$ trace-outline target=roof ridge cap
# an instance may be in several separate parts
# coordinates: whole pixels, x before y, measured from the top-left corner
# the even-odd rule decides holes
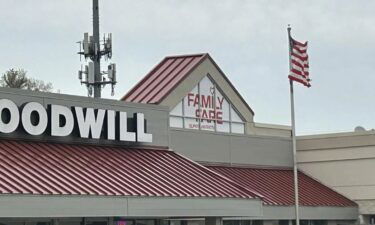
[[[97,147],[110,148],[117,149],[136,150],[157,151],[162,151],[173,152],[173,150],[167,147],[157,146],[147,146],[127,145],[127,146],[116,144],[106,144],[90,143],[70,142],[54,140],[35,140],[31,139],[13,138],[0,138],[0,142],[4,141],[7,142],[22,142],[26,144],[28,143],[41,144],[61,145],[76,146],[86,146],[93,147],[91,146]]]
[[[209,53],[193,53],[191,54],[185,54],[173,55],[165,56],[165,58],[175,58],[190,57],[196,57],[201,56],[199,57],[204,57],[209,55]]]
[[[212,167],[225,167],[240,168],[259,169],[266,169],[285,170],[292,170],[293,168],[294,167],[286,166],[279,166],[265,165],[247,164],[226,163],[221,163],[203,162],[198,162],[201,164],[205,166]]]

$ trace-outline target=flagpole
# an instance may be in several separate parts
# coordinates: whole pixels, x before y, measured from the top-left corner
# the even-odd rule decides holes
[[[292,133],[292,138],[293,158],[293,164],[294,184],[295,205],[295,211],[296,225],[300,225],[299,212],[299,202],[298,181],[298,173],[297,162],[296,145],[295,124],[295,118],[294,101],[294,97],[293,82],[294,81],[290,80],[290,93],[291,113]],[[289,51],[289,71],[291,71],[291,53],[292,49],[291,42],[291,28],[289,24],[287,29],[288,33]]]

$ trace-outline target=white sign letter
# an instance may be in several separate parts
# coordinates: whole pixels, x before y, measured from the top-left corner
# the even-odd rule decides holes
[[[32,135],[39,135],[43,133],[47,127],[48,122],[48,118],[46,110],[40,103],[34,102],[29,102],[23,107],[22,114],[22,123],[24,128],[26,132]],[[32,119],[36,119],[37,124],[35,125],[33,124],[31,116],[34,111],[38,114],[38,119],[34,118]]]
[[[140,142],[152,142],[152,134],[145,133],[144,128],[144,114],[142,113],[136,113],[137,125],[137,141]]]
[[[128,132],[127,129],[127,113],[125,112],[120,112],[120,140],[123,141],[128,141],[135,142],[136,140],[136,136],[134,132]]]
[[[66,136],[70,135],[74,127],[74,120],[73,115],[71,111],[72,110],[67,107],[58,105],[51,105],[51,135],[54,136]],[[60,116],[63,116],[65,120],[65,124],[62,126],[60,123]]]
[[[107,110],[107,139],[110,140],[115,140],[115,111],[111,110]]]
[[[82,107],[75,107],[75,111],[77,119],[80,135],[83,138],[89,138],[90,129],[92,138],[97,139],[99,139],[102,131],[102,128],[104,120],[105,112],[107,110],[99,109],[98,108],[97,117],[96,119],[95,117],[94,108],[87,108],[85,118],[84,116]]]
[[[3,133],[9,133],[14,132],[17,128],[19,124],[19,111],[17,106],[13,101],[6,99],[1,99],[0,102],[0,132]],[[2,115],[4,110],[5,109],[9,110],[10,115],[9,121],[6,123],[4,123]]]

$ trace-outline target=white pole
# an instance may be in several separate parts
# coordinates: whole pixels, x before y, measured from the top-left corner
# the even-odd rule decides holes
[[[295,124],[294,98],[293,83],[293,82],[294,81],[290,80],[290,92],[291,112],[292,133],[292,138],[293,158],[293,164],[294,184],[295,204],[295,211],[296,225],[300,225],[299,220],[300,222],[299,215],[299,203],[298,182],[298,173],[297,162],[296,145]],[[288,30],[289,51],[289,69],[291,70],[291,41],[291,37],[290,33],[292,28],[288,25],[287,31]]]

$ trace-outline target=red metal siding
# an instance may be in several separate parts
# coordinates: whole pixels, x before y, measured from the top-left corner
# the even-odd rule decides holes
[[[253,198],[258,196],[248,190],[198,164],[175,153],[167,150],[101,146],[64,144],[24,141],[0,140],[0,193],[5,194],[69,195],[98,195],[137,196],[216,197],[245,198]]]
[[[264,196],[263,200],[266,205],[294,205],[294,192],[293,169],[254,168],[233,167],[221,166],[209,166],[207,167],[227,177],[233,181]],[[301,172],[298,173],[299,183],[299,201],[301,205],[306,206],[356,206],[356,203],[329,188],[321,183]]]

